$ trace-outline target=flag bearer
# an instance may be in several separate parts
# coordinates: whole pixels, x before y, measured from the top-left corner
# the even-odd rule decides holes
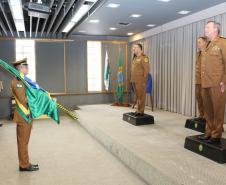
[[[37,165],[31,164],[29,160],[28,147],[32,126],[32,120],[30,123],[30,117],[28,103],[26,95],[25,88],[24,84],[17,78],[15,76],[11,83],[11,87],[14,98],[15,96],[16,103],[16,107],[13,120],[17,123],[17,145],[18,149],[19,167],[19,171],[35,171],[39,170],[39,166]],[[19,61],[16,61],[12,63],[17,70],[21,73],[21,76],[24,76],[28,74],[28,67],[27,60],[26,58]]]

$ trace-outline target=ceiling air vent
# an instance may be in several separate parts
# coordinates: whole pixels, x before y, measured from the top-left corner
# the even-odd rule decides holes
[[[127,26],[131,24],[132,23],[124,22],[120,22],[119,25],[122,26]]]

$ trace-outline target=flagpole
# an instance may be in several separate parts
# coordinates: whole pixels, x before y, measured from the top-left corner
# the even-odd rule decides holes
[[[57,107],[59,108],[64,112],[70,117],[75,120],[77,120],[78,119],[75,113],[74,112],[67,109],[62,105],[57,102]]]

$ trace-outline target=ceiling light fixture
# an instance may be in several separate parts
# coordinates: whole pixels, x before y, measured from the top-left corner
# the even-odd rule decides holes
[[[149,24],[146,26],[151,27],[155,27],[157,25],[153,24]]]
[[[91,23],[99,23],[99,20],[98,19],[94,19],[89,21]]]
[[[86,2],[90,2],[94,3],[98,0],[86,0]]]
[[[178,14],[185,15],[191,12],[192,11],[183,10],[181,11],[179,11]]]
[[[130,32],[126,34],[129,36],[130,36],[134,34],[135,33]]]
[[[142,16],[143,15],[139,14],[133,14],[129,17],[138,18]]]
[[[93,5],[97,0],[88,0],[93,3],[93,4],[83,4],[79,9],[73,16],[66,26],[65,27],[62,32],[69,32],[78,21],[86,14]]]
[[[73,22],[78,22],[82,17],[89,9],[91,6],[86,4],[83,4],[81,7],[75,14],[71,20]]]
[[[22,7],[21,0],[9,0],[9,6],[12,13],[12,14],[15,24],[17,31],[23,31],[25,32],[24,20]]]
[[[69,32],[75,24],[74,22],[69,22],[63,30],[62,32]]]
[[[159,0],[157,1],[166,2],[170,2],[172,0]]]
[[[117,8],[121,5],[120,4],[110,3],[105,7],[112,8]]]
[[[118,29],[114,27],[111,27],[108,29],[113,31]]]
[[[79,30],[78,32],[83,33],[87,32],[84,30]]]

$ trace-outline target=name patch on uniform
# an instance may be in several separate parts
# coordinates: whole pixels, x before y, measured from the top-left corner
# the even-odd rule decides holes
[[[22,88],[22,85],[21,84],[17,84],[17,88]]]

